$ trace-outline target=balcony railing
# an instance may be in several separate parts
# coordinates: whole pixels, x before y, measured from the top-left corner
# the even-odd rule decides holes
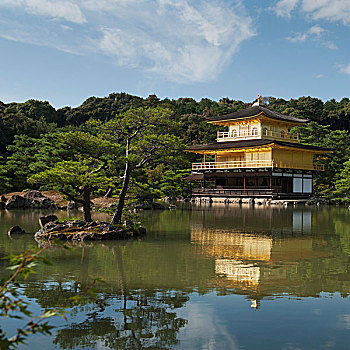
[[[284,134],[280,132],[273,131],[266,129],[260,130],[257,129],[249,131],[241,131],[238,133],[237,131],[221,132],[219,131],[217,134],[217,142],[233,141],[244,140],[254,139],[269,138],[281,140],[286,140],[294,142],[299,142],[299,135],[295,133],[294,134],[288,133]]]
[[[260,139],[261,137],[261,133],[257,131],[255,132],[241,131],[240,133],[236,132],[220,132],[220,130],[217,134],[217,142],[232,141],[236,140],[234,141],[245,139]]]
[[[287,163],[282,161],[262,160],[253,160],[251,161],[234,161],[218,162],[214,162],[192,163],[192,170],[212,170],[229,169],[252,168],[279,168],[296,169],[311,170],[320,171],[324,171],[324,164],[310,164],[312,165],[303,164]]]
[[[246,168],[258,168],[273,167],[273,161],[269,160],[256,160],[254,161],[237,161],[217,162],[192,163],[192,170],[200,170],[221,169],[225,169]]]
[[[319,171],[323,171],[325,170],[325,166],[326,165],[317,163],[309,164],[292,163],[281,161],[273,161],[273,167],[277,168],[294,169],[310,170]]]
[[[207,196],[227,197],[230,196],[246,197],[253,196],[270,196],[277,195],[277,190],[273,189],[261,189],[257,188],[253,189],[213,189],[199,188],[195,188],[193,189],[192,190],[192,195]]]

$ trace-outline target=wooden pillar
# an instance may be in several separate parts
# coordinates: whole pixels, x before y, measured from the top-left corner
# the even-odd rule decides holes
[[[246,176],[244,172],[243,177],[243,188],[245,192],[246,189]]]
[[[204,152],[204,164],[206,161],[206,154]]]
[[[206,182],[205,173],[203,173],[203,187],[205,190],[206,186]]]

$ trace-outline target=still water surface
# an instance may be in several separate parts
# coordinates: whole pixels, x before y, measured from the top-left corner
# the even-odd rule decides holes
[[[23,290],[34,311],[61,304],[84,288],[93,278],[102,278],[105,283],[97,287],[98,296],[73,309],[68,324],[59,318],[50,320],[57,327],[51,337],[31,336],[23,349],[265,349],[350,349],[350,211],[344,208],[271,208],[216,205],[211,207],[194,207],[189,210],[143,212],[142,220],[149,233],[143,239],[132,241],[87,243],[68,251],[58,248],[46,251],[45,255],[53,262],[53,266],[37,266],[38,273],[23,283]],[[38,229],[38,217],[47,213],[38,211],[0,211],[0,257],[21,252],[36,244],[31,235],[12,240],[7,237],[7,229],[17,223],[30,233]],[[0,273],[4,276],[6,264],[0,261]],[[9,330],[17,325],[7,321],[4,326]]]

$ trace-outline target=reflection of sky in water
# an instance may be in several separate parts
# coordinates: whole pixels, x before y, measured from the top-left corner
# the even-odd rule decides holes
[[[334,299],[326,298],[317,299],[307,298],[301,300],[297,298],[266,300],[262,309],[256,310],[247,307],[249,301],[242,296],[234,295],[219,297],[212,294],[203,296],[193,295],[187,307],[181,310],[178,314],[189,320],[188,326],[180,331],[179,338],[181,342],[177,349],[251,349],[267,350],[274,349],[333,349],[348,350],[349,338],[348,328],[349,315],[343,315],[344,309],[348,309],[348,300],[342,298],[338,295],[333,295]]]
[[[179,315],[188,320],[188,326],[181,330],[179,334],[180,343],[179,348],[184,349],[201,349],[205,350],[224,349],[239,349],[234,335],[229,332],[225,323],[220,319],[220,315],[217,314],[215,308],[212,304],[206,302],[201,298],[194,295],[191,299],[191,301],[185,309],[180,310]]]
[[[339,315],[338,318],[338,324],[337,324],[339,328],[342,328],[350,330],[350,314],[345,314],[343,315]]]

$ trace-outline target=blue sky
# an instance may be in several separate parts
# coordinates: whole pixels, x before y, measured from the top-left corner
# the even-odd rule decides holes
[[[4,102],[23,101],[32,98],[49,101],[54,107],[77,106],[90,96],[105,96],[112,92],[122,91],[145,97],[154,93],[161,98],[193,97],[198,100],[205,97],[217,100],[223,97],[238,99],[248,102],[253,101],[257,95],[281,97],[287,99],[308,95],[327,100],[333,98],[338,100],[349,95],[350,71],[350,0],[250,0],[244,1],[224,0],[5,0],[0,0],[0,100]]]

